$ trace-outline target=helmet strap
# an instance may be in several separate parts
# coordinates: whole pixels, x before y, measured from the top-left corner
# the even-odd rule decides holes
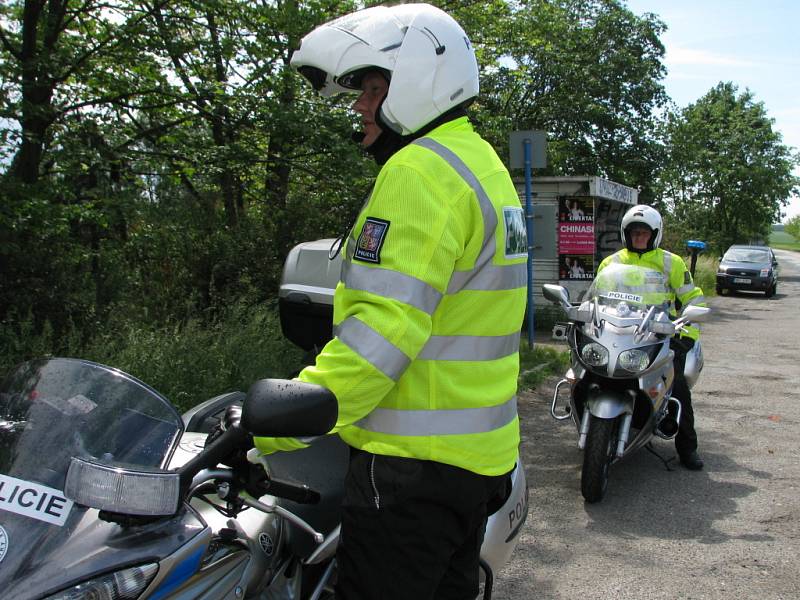
[[[382,102],[375,114],[376,121],[382,132],[373,143],[363,150],[372,156],[377,164],[381,166],[387,162],[392,155],[416,139],[423,136],[437,127],[449,121],[465,116],[467,103],[455,107],[435,119],[414,133],[404,136],[391,129],[384,121],[381,114]],[[352,138],[354,142],[361,143],[366,135],[362,132],[354,132]]]

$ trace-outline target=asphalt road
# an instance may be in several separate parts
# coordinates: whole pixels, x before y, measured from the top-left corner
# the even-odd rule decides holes
[[[705,367],[693,392],[700,453],[706,464],[702,472],[689,472],[673,461],[671,471],[644,449],[612,467],[608,492],[601,504],[585,504],[580,493],[581,454],[576,445],[577,433],[571,421],[556,422],[548,413],[554,381],[520,397],[523,442],[521,448],[530,487],[528,520],[512,560],[497,576],[493,597],[498,600],[547,599],[800,599],[800,360],[798,353],[800,326],[800,253],[776,251],[781,269],[777,295],[773,299],[746,293],[709,299],[714,312],[703,328]],[[675,456],[673,443],[656,439],[654,448],[664,457]]]

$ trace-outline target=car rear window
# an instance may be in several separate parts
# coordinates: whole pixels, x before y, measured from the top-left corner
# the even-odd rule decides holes
[[[752,249],[741,248],[737,249],[729,249],[724,256],[723,260],[735,262],[740,262],[763,263],[769,261],[769,255],[768,251],[759,249]]]

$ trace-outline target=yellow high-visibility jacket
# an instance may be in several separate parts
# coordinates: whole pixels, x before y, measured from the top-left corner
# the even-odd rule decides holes
[[[670,305],[670,313],[673,317],[677,317],[676,299],[680,302],[681,308],[689,305],[706,306],[705,300],[702,289],[694,284],[691,274],[682,258],[678,255],[659,248],[646,252],[640,253],[622,249],[604,259],[600,264],[597,270],[598,275],[608,264],[617,263],[632,265],[638,265],[656,270],[664,274],[672,294],[669,299]],[[695,340],[699,340],[700,330],[695,326],[687,326],[681,335]]]
[[[512,469],[518,452],[519,430],[516,401],[520,331],[526,303],[527,249],[524,214],[508,172],[490,145],[474,132],[466,116],[443,124],[394,154],[380,171],[374,189],[345,244],[342,275],[334,296],[334,338],[324,348],[313,365],[303,370],[298,379],[328,388],[338,399],[339,415],[334,431],[349,445],[373,453],[437,461],[486,475],[501,475]]]

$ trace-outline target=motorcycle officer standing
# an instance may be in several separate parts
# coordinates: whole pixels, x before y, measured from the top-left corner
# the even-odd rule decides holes
[[[336,397],[340,413],[334,430],[352,449],[345,487],[336,594],[343,599],[466,599],[478,594],[479,554],[487,519],[494,503],[502,502],[520,442],[516,401],[519,337],[526,300],[527,281],[523,210],[508,172],[492,148],[473,130],[464,110],[478,94],[478,69],[474,51],[464,31],[449,15],[425,3],[363,9],[318,27],[306,36],[290,62],[322,94],[359,93],[353,109],[360,114],[364,131],[358,136],[363,147],[382,167],[370,196],[344,245],[342,275],[334,296],[334,337],[298,379],[328,388]],[[292,438],[254,438],[262,453],[305,447],[305,442]]]
[[[706,306],[702,290],[693,283],[691,274],[680,256],[659,248],[663,232],[663,221],[659,211],[647,205],[637,205],[627,211],[622,220],[621,233],[625,247],[603,260],[598,267],[598,274],[609,264],[618,263],[643,266],[655,269],[663,273],[673,294],[670,310],[673,318],[681,308],[689,305]],[[675,352],[674,363],[675,376],[672,394],[681,402],[682,414],[674,444],[681,463],[689,470],[701,470],[704,464],[697,451],[697,436],[695,431],[691,392],[684,375],[686,355],[699,338],[699,329],[688,325],[680,337],[672,338],[671,349]]]

